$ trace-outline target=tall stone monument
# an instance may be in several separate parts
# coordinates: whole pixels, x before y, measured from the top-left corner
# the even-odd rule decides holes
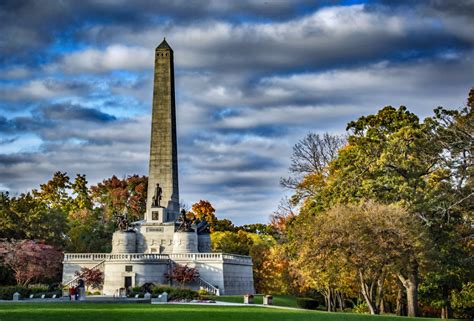
[[[149,222],[157,222],[161,223],[175,221],[179,213],[178,165],[177,156],[176,121],[175,100],[173,50],[164,39],[155,51],[155,61],[151,135],[148,188],[146,219]]]
[[[242,294],[254,292],[252,261],[251,257],[224,253],[212,253],[208,222],[188,219],[185,211],[180,214],[179,205],[176,124],[173,51],[164,39],[155,51],[155,63],[149,171],[147,205],[144,220],[130,223],[126,213],[117,217],[119,230],[112,234],[112,253],[65,253],[63,264],[63,285],[72,286],[80,279],[75,273],[84,267],[101,270],[104,274],[103,294],[117,295],[125,289],[146,283],[164,284],[168,282],[166,276],[175,265],[186,265],[197,268],[200,276],[190,287],[197,289],[202,288],[213,294]]]

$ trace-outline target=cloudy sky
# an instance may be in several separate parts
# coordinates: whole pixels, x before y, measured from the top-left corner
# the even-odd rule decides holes
[[[180,182],[180,197],[187,205],[206,198],[214,205],[220,218],[229,218],[238,224],[265,222],[287,192],[278,185],[280,177],[287,175],[292,146],[308,132],[343,133],[347,122],[387,105],[404,105],[422,117],[429,115],[435,106],[462,107],[474,82],[474,0],[390,1],[223,0],[133,1],[120,0],[42,1],[7,0],[0,3],[0,190],[8,190],[13,194],[29,190],[48,180],[55,171],[66,171],[71,177],[78,173],[86,173],[90,184],[115,175],[147,174],[154,50],[164,37],[173,48],[175,56]]]

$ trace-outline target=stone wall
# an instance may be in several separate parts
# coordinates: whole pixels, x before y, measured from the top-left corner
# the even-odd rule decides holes
[[[145,283],[166,284],[165,273],[169,273],[169,263],[165,261],[136,262],[124,261],[116,261],[112,262],[106,262],[104,269],[105,279],[104,283],[103,294],[108,295],[118,295],[118,289],[125,287],[125,277],[131,277],[131,287],[140,286]]]
[[[208,253],[156,254],[133,253],[129,254],[66,254],[64,262],[63,279],[64,283],[74,278],[74,272],[85,266],[90,268],[104,261],[104,271],[105,279],[103,293],[109,295],[117,294],[119,289],[125,287],[125,277],[130,277],[130,286],[139,286],[145,283],[150,282],[157,284],[166,284],[165,273],[169,273],[172,264],[187,265],[198,269],[201,279],[219,289],[221,295],[234,295],[250,293],[254,293],[253,284],[252,261],[250,257],[237,255],[218,253]],[[194,288],[198,288],[199,284],[194,284]]]

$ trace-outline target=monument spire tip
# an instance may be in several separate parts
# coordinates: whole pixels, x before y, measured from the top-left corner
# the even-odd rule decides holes
[[[163,41],[160,43],[156,49],[167,49],[172,50],[172,49],[168,43],[167,44],[166,37],[164,37]]]

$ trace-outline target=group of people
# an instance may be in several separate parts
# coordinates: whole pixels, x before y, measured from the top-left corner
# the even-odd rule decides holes
[[[75,287],[70,287],[69,290],[69,297],[71,301],[76,300],[80,300],[84,298],[85,296],[85,287],[84,280],[80,279],[78,281],[78,285]]]

